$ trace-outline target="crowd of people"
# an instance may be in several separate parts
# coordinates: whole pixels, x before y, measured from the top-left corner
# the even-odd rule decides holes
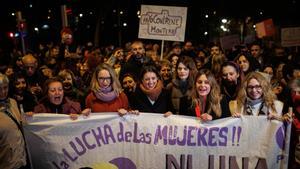
[[[9,56],[4,56],[6,61],[0,64],[0,122],[1,134],[0,141],[0,168],[26,168],[26,146],[21,129],[22,121],[22,115],[33,116],[38,113],[46,113],[69,114],[71,119],[76,120],[80,114],[86,116],[92,113],[116,112],[121,116],[131,113],[137,115],[142,112],[158,113],[165,117],[176,115],[194,116],[204,122],[227,117],[240,117],[245,115],[264,116],[271,120],[278,120],[286,122],[292,122],[293,126],[291,141],[290,162],[291,168],[300,168],[300,162],[300,65],[300,57],[298,53],[279,46],[267,47],[260,43],[256,42],[224,51],[217,43],[195,46],[191,41],[187,41],[182,44],[176,42],[166,51],[161,61],[159,54],[159,45],[151,43],[144,44],[142,41],[136,40],[126,47],[115,48],[111,47],[103,48],[95,47],[90,44],[83,48],[78,48],[72,52],[70,44],[63,41],[58,45],[40,46],[39,51],[22,54],[16,50],[11,52]]]

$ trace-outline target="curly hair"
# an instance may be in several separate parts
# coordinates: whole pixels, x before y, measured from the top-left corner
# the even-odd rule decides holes
[[[196,84],[198,80],[201,75],[205,75],[207,78],[209,82],[211,89],[207,97],[208,104],[205,106],[208,106],[207,112],[209,115],[212,111],[215,112],[217,117],[220,117],[222,113],[221,106],[220,102],[222,98],[220,89],[219,85],[216,80],[214,76],[210,70],[206,69],[202,69],[196,74],[194,83],[191,96],[192,100],[192,105],[193,107],[198,104],[202,107],[198,93],[196,88]]]
[[[258,72],[250,72],[245,78],[238,93],[237,98],[237,106],[238,110],[241,110],[245,103],[247,98],[247,87],[250,80],[255,79],[258,81],[262,88],[262,94],[263,92],[262,98],[267,107],[269,107],[275,112],[277,112],[275,108],[274,102],[277,98],[273,91],[272,92],[272,88],[270,84],[264,76]]]

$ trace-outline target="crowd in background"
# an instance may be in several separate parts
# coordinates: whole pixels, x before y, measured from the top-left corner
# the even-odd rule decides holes
[[[156,43],[136,41],[127,44],[123,47],[115,47],[111,45],[104,47],[98,47],[89,42],[83,46],[76,46],[64,39],[58,44],[50,43],[46,45],[40,44],[38,51],[33,51],[23,54],[16,49],[8,53],[1,53],[0,70],[0,93],[1,111],[7,111],[15,116],[20,123],[22,113],[31,116],[37,113],[50,113],[69,114],[74,121],[80,114],[87,115],[94,112],[117,112],[122,116],[128,113],[148,112],[161,114],[166,117],[173,114],[180,115],[194,116],[202,120],[203,122],[232,116],[237,117],[245,115],[263,115],[272,120],[282,120],[289,123],[293,116],[293,127],[291,140],[290,167],[298,168],[300,163],[300,145],[299,141],[300,127],[300,57],[297,48],[285,48],[279,45],[268,46],[260,41],[256,41],[250,44],[238,45],[229,50],[223,50],[218,43],[200,44],[195,45],[190,40],[183,43],[173,42],[165,49],[161,60],[160,45]],[[13,166],[17,168],[25,165],[24,150],[18,150],[17,163],[11,164],[4,163],[3,166]],[[0,158],[4,154],[0,151]]]

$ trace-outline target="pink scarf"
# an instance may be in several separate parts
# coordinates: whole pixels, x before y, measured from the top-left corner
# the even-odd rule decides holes
[[[104,89],[100,89],[99,91],[94,91],[94,93],[97,99],[102,100],[100,101],[108,102],[114,100],[117,96],[116,92],[113,89],[112,91],[112,87],[110,86]]]

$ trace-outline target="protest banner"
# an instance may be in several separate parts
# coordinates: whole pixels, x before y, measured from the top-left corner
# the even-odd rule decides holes
[[[153,5],[141,5],[141,14],[139,28],[139,32],[138,37],[144,39],[166,40],[175,41],[184,41],[185,35],[186,22],[187,12],[187,8],[185,7],[158,6]]]
[[[237,45],[241,44],[240,43],[240,39],[239,35],[235,34],[233,35],[231,35],[220,37],[220,41],[222,49],[227,50],[227,49],[231,49]]]
[[[272,19],[268,19],[261,22],[257,23],[256,24],[256,28],[255,26],[257,35],[258,38],[269,37],[275,35],[275,28],[273,22],[273,20]]]
[[[281,31],[281,43],[283,47],[300,46],[300,27],[293,27],[291,28],[282,28]]]
[[[291,133],[283,123],[275,120],[268,120],[266,116],[247,116],[240,118],[227,118],[204,123],[198,120],[194,117],[180,116],[175,115],[165,118],[162,114],[142,113],[139,115],[128,115],[120,117],[115,113],[93,113],[90,117],[86,118],[81,117],[74,121],[70,120],[68,115],[42,114],[36,114],[25,127],[25,133],[33,165],[35,169],[45,168],[58,169],[77,169],[87,167],[95,169],[164,169],[197,169],[242,168],[283,169],[287,168],[289,135]]]

